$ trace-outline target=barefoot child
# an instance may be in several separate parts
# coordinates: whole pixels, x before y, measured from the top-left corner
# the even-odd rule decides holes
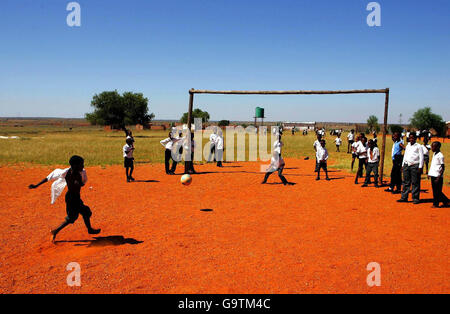
[[[56,180],[52,185],[52,205],[57,197],[61,194],[67,184],[68,190],[65,196],[66,208],[67,216],[64,222],[57,228],[51,231],[52,238],[52,242],[54,242],[58,233],[64,228],[70,224],[73,224],[81,214],[89,234],[98,234],[102,230],[92,228],[90,220],[92,213],[89,207],[82,202],[80,194],[81,188],[85,185],[87,178],[84,168],[84,161],[82,157],[78,156],[71,156],[69,163],[71,167],[63,170],[57,169],[54,171],[46,178],[36,185],[31,184],[28,188],[34,189],[46,182]]]
[[[132,138],[128,137],[126,140],[126,144],[123,147],[124,166],[126,170],[126,176],[127,182],[134,181],[136,180],[132,177],[132,176],[134,168],[134,160],[133,155],[134,149],[133,142]]]
[[[446,208],[449,204],[449,200],[442,191],[443,185],[443,176],[445,169],[444,159],[444,155],[440,151],[441,143],[436,141],[432,144],[431,148],[434,153],[432,160],[430,169],[428,173],[428,176],[431,180],[433,192],[433,208],[438,208],[441,201]]]
[[[316,158],[318,163],[318,167],[317,176],[316,180],[320,180],[320,169],[323,169],[326,175],[326,180],[329,181],[330,179],[328,176],[327,168],[328,152],[325,146],[326,144],[325,140],[322,139],[320,142],[321,146],[318,149],[316,154]]]

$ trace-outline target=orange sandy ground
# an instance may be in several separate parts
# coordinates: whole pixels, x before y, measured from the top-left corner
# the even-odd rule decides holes
[[[48,231],[59,224],[65,216],[63,196],[51,207],[49,183],[33,191],[27,189],[27,184],[37,182],[48,174],[51,168],[0,167],[1,188],[0,212],[0,292],[5,293],[423,293],[449,293],[449,209],[431,209],[431,203],[416,205],[395,203],[398,197],[373,188],[364,189],[354,185],[352,174],[335,170],[330,175],[337,180],[315,182],[312,170],[314,162],[288,159],[285,174],[296,186],[281,186],[275,173],[270,179],[271,184],[263,186],[259,163],[228,163],[219,171],[213,164],[197,166],[197,170],[211,173],[196,175],[191,186],[185,187],[179,183],[180,176],[166,176],[161,165],[137,165],[134,178],[147,182],[125,183],[123,167],[88,168],[89,181],[82,196],[93,212],[93,225],[102,228],[101,238],[95,239],[86,233],[82,219],[61,232],[56,245],[51,244]],[[71,288],[66,285],[66,264],[77,261],[82,267],[82,287]],[[381,263],[381,287],[369,288],[366,283],[367,265],[371,262]],[[429,200],[432,196],[429,183],[424,181],[422,198]]]

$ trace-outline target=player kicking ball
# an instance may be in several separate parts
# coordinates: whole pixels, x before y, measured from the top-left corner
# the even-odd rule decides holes
[[[283,146],[283,142],[281,141],[282,131],[280,128],[276,133],[278,135],[278,139],[275,141],[273,154],[271,159],[271,163],[269,167],[266,172],[265,176],[261,184],[266,184],[268,179],[272,173],[277,172],[280,179],[284,185],[294,185],[294,183],[288,182],[286,178],[282,175],[285,165],[285,164],[284,160],[281,155],[281,150]]]
[[[54,244],[57,235],[60,231],[70,224],[73,224],[81,214],[89,234],[99,234],[102,230],[92,228],[90,220],[92,213],[89,207],[85,205],[81,199],[80,193],[87,180],[86,172],[84,169],[84,159],[79,156],[71,156],[69,163],[71,167],[63,170],[59,169],[55,170],[39,183],[35,185],[31,184],[28,188],[34,189],[49,181],[55,181],[52,185],[52,205],[57,197],[61,194],[67,184],[68,190],[65,196],[66,208],[67,216],[64,222],[57,228],[51,231],[51,239]]]

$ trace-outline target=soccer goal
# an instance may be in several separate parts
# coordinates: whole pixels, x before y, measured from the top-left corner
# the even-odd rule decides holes
[[[318,90],[314,91],[299,90],[297,91],[239,91],[235,90],[231,91],[202,90],[190,89],[189,94],[188,121],[188,129],[191,129],[193,105],[194,105],[194,94],[211,94],[234,95],[321,95],[344,94],[385,94],[385,98],[384,119],[382,131],[383,132],[380,166],[380,183],[383,184],[385,154],[386,144],[388,112],[389,102],[389,95],[390,91],[388,87],[384,89],[376,89],[354,90],[323,91]]]

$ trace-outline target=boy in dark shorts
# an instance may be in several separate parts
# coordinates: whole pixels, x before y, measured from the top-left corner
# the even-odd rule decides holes
[[[131,138],[126,138],[126,143],[123,148],[124,166],[126,170],[126,174],[127,182],[134,181],[136,181],[135,180],[132,176],[134,168],[134,161],[133,154],[134,150],[133,141]]]
[[[89,207],[85,205],[81,199],[80,192],[87,179],[84,173],[84,159],[79,156],[72,156],[69,162],[71,167],[63,171],[60,175],[61,178],[64,177],[68,188],[68,190],[65,196],[66,208],[67,216],[62,224],[51,232],[52,238],[52,242],[54,243],[57,235],[61,230],[70,224],[73,224],[78,218],[81,213],[89,234],[99,234],[102,230],[92,228],[90,220],[92,213]],[[50,179],[46,178],[36,185],[30,185],[29,188],[33,190]]]

